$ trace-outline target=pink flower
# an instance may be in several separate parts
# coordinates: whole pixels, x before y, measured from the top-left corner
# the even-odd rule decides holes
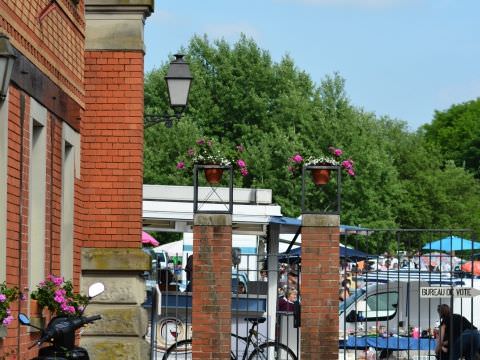
[[[2,302],[6,301],[7,298],[6,295],[2,294],[0,294],[0,302]]]
[[[241,174],[242,176],[246,176],[248,175],[248,171],[247,168],[244,167],[240,169]]]
[[[56,290],[54,293],[55,296],[60,296],[64,297],[62,296],[66,295],[66,291],[63,289],[58,289],[60,290]]]
[[[352,169],[353,167],[353,162],[350,160],[346,160],[341,163],[341,164],[344,168],[348,170],[348,169]]]
[[[185,163],[182,161],[181,161],[177,163],[176,168],[179,169],[184,169],[185,167]]]
[[[196,144],[201,145],[205,144],[205,140],[203,139],[198,139],[196,142]]]
[[[8,316],[5,318],[4,317],[2,324],[3,322],[3,325],[7,326],[14,320],[13,316],[10,315]]]
[[[293,156],[292,159],[295,163],[301,163],[303,160],[302,156],[299,154],[297,154]]]
[[[246,164],[244,160],[240,159],[238,160],[237,161],[237,165],[241,168],[247,167],[246,166]]]
[[[245,150],[244,146],[240,144],[236,146],[237,151],[240,152],[244,152]]]
[[[334,150],[333,154],[338,157],[339,155],[340,157],[343,153],[343,151],[341,149],[334,149]]]
[[[293,172],[296,170],[291,166],[288,166],[288,171]]]
[[[187,155],[190,157],[192,157],[195,153],[194,149],[190,148],[187,150]]]
[[[25,294],[24,293],[20,293],[20,300],[23,301],[27,300],[27,298]]]
[[[347,170],[347,173],[351,176],[355,176],[355,173],[353,169],[351,168]]]
[[[60,286],[63,282],[63,277],[57,277],[55,278],[54,276],[53,282],[56,286]]]
[[[64,297],[60,295],[56,295],[54,298],[54,301],[58,303],[63,305],[65,303],[65,299]]]

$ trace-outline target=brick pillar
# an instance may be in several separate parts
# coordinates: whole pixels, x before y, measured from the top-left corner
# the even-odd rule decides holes
[[[95,281],[103,281],[107,287],[105,293],[87,311],[101,314],[103,318],[82,335],[80,343],[89,349],[93,358],[100,360],[126,358],[134,360],[147,359],[149,348],[144,336],[147,331],[147,315],[141,304],[145,298],[145,282],[139,276],[143,271],[150,268],[150,259],[141,249],[143,164],[143,106],[144,48],[143,38],[144,22],[153,10],[154,0],[85,0],[86,28],[85,35],[85,110],[81,125],[82,143],[82,177],[84,209],[81,219],[83,227],[82,276],[82,288]]]
[[[192,322],[193,344],[193,359],[230,359],[231,335],[231,274],[232,264],[231,259],[232,237],[232,226],[231,215],[196,214],[194,218],[193,245],[193,277]]]
[[[302,266],[301,277],[302,317],[301,330],[302,334],[301,341],[301,360],[338,359],[338,347],[339,325],[338,309],[339,303],[338,299],[339,277],[339,231],[340,221],[338,215],[303,214],[302,219]]]

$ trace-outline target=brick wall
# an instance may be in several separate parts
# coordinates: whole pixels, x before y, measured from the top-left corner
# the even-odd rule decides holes
[[[8,172],[7,194],[7,273],[6,280],[9,286],[17,286],[28,296],[28,247],[29,201],[29,183],[33,179],[29,179],[30,153],[30,97],[15,87],[11,87],[9,101],[9,134],[7,174]],[[50,273],[60,274],[60,234],[61,212],[61,168],[62,144],[61,127],[62,122],[51,114],[48,114],[47,121],[46,202],[46,216],[45,240],[46,246],[45,269],[45,276]],[[14,321],[8,328],[8,337],[0,342],[0,354],[13,351],[23,354],[19,358],[25,359],[34,357],[38,349],[27,349],[38,336],[38,333],[28,333],[27,328]],[[19,311],[28,313],[28,305],[26,301],[15,303],[13,307],[15,319]],[[80,275],[79,262],[74,266],[74,284],[78,287]],[[74,257],[78,260],[80,249],[76,249]],[[78,191],[78,182],[75,187]],[[24,106],[22,111],[22,102]]]
[[[82,140],[82,169],[84,212],[82,219],[84,230],[84,247],[140,247],[142,205],[143,161],[143,51],[87,51],[85,57],[86,69],[85,74],[86,108],[81,126]]]
[[[192,319],[193,345],[193,359],[230,359],[231,334],[231,252],[232,236],[231,217],[227,215],[211,215],[204,214],[195,216],[195,223],[193,237],[193,280]],[[208,219],[221,219],[216,224]],[[230,224],[225,225],[225,219],[230,219]]]
[[[84,60],[83,54],[85,35],[84,1],[80,1],[79,5],[75,7],[70,0],[57,0],[52,2],[45,0],[34,0],[22,1],[0,0],[0,27],[1,31],[9,34],[12,44],[63,89],[67,93],[79,103],[83,103],[83,82]]]
[[[302,270],[301,277],[302,319],[301,356],[302,360],[338,359],[338,333],[339,329],[338,310],[339,266],[339,216],[311,215],[303,214],[302,219]]]

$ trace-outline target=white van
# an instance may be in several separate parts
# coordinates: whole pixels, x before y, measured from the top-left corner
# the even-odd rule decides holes
[[[420,292],[423,287],[470,288],[480,289],[480,279],[452,278],[447,274],[413,271],[390,271],[369,273],[362,279],[368,283],[366,287],[354,291],[346,301],[340,303],[339,316],[340,333],[347,334],[357,332],[359,328],[370,329],[374,327],[384,326],[390,332],[396,334],[408,331],[412,327],[417,327],[421,330],[433,329],[437,326],[439,318],[436,307],[440,304],[451,304],[451,297],[430,298],[422,297]],[[480,296],[469,298],[453,297],[453,312],[460,314],[473,322],[476,327],[480,329]]]
[[[169,259],[168,253],[166,251],[162,250],[158,250],[154,249],[155,255],[156,253],[157,267],[159,269],[163,269],[168,267]]]

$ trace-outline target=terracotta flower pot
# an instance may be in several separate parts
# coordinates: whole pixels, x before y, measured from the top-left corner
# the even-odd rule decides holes
[[[311,171],[312,179],[314,183],[316,186],[320,186],[324,185],[328,183],[330,179],[330,174],[331,170],[329,169],[312,169]]]
[[[204,169],[205,177],[206,179],[209,184],[211,184],[215,185],[220,183],[222,179],[224,169],[218,168],[206,168]]]

